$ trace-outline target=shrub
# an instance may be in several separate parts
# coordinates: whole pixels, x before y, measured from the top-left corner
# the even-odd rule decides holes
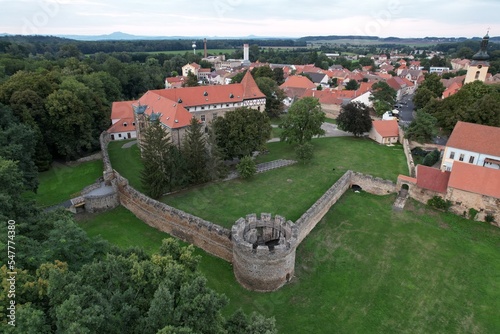
[[[255,175],[256,171],[256,166],[254,160],[249,156],[244,156],[240,161],[236,168],[239,173],[241,178],[245,179],[249,179]]]
[[[491,214],[487,214],[485,218],[485,221],[488,223],[493,223],[495,220],[493,215]]]
[[[447,211],[450,207],[451,206],[451,202],[448,200],[444,200],[442,197],[438,196],[433,196],[432,198],[427,201],[427,205],[428,205],[435,208]]]
[[[433,166],[439,160],[440,156],[440,152],[436,149],[426,154],[423,160],[422,164],[426,166]]]
[[[295,150],[296,154],[298,160],[304,163],[309,162],[313,157],[314,152],[314,148],[312,144],[311,144],[307,142],[305,143],[297,146]]]
[[[474,220],[477,215],[478,212],[479,211],[473,208],[470,208],[468,212],[468,216],[470,220]]]

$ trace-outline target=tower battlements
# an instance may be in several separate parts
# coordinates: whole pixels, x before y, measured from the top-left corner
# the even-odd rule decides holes
[[[255,214],[249,214],[245,218],[241,218],[232,226],[233,258],[233,267],[236,278],[242,285],[249,289],[259,291],[272,291],[278,289],[293,277],[298,233],[297,227],[290,221],[286,221],[284,217],[277,215],[273,218],[270,213],[262,213],[259,220]]]

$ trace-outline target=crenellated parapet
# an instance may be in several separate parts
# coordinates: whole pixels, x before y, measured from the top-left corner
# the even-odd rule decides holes
[[[262,213],[259,220],[255,214],[246,215],[246,218],[240,218],[232,227],[231,234],[233,245],[233,269],[238,282],[248,289],[256,291],[273,291],[279,288],[289,281],[294,276],[295,253],[297,245],[298,229],[292,221],[286,221],[284,217],[277,215],[273,217],[268,213]]]

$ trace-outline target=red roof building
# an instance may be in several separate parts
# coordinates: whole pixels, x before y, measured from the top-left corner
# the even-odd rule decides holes
[[[112,126],[106,131],[110,134],[111,140],[115,140],[128,139],[136,138],[136,130],[133,107],[131,106],[138,101],[122,101],[118,102],[112,102],[111,118]]]
[[[369,138],[374,140],[380,144],[384,144],[384,145],[396,143],[398,142],[399,133],[399,129],[398,124],[396,120],[373,120],[372,123],[372,128],[369,133]]]
[[[456,162],[453,167],[449,181],[448,187],[486,196],[494,197],[500,199],[500,170],[496,169],[486,168],[479,166],[460,162]]]

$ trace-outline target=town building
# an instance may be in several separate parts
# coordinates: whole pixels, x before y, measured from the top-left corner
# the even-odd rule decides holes
[[[389,144],[393,144],[398,142],[399,133],[399,129],[397,120],[372,120],[372,127],[369,133],[369,138],[370,138],[380,144],[388,145]]]
[[[446,145],[443,155],[441,169],[447,171],[451,171],[456,161],[493,169],[500,169],[500,128],[496,127],[458,121]]]
[[[488,63],[489,56],[487,52],[488,43],[489,41],[489,37],[487,33],[483,38],[480,49],[473,57],[471,62],[468,68],[466,76],[464,83],[465,84],[478,80],[484,82],[486,81],[487,74],[489,67],[489,61]]]
[[[136,125],[134,117],[133,104],[138,101],[122,101],[118,102],[112,102],[111,119],[112,125],[107,131],[110,135],[110,140],[115,140],[132,139],[137,137],[136,129]]]
[[[149,90],[133,106],[138,140],[141,141],[144,133],[151,120],[158,120],[170,135],[173,142],[180,145],[186,129],[190,124],[192,117],[196,118],[206,125],[217,117],[223,117],[225,113],[240,107],[246,107],[265,112],[266,97],[259,89],[249,70],[240,83],[236,84],[207,86],[186,87],[175,89]]]

